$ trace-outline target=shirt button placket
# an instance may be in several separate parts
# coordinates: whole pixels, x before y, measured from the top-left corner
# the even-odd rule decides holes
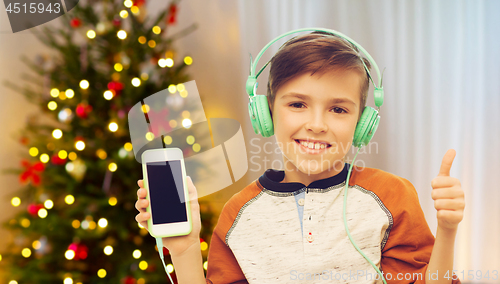
[[[306,224],[307,228],[304,228],[304,231],[307,232],[305,237],[308,243],[312,243],[314,240],[314,235],[313,237],[311,230],[310,232],[311,227],[311,223],[307,221],[311,221],[311,216],[309,210],[309,208],[305,208],[304,206],[304,224]],[[298,199],[299,205],[305,205],[305,199]],[[306,196],[308,195],[309,191],[310,190],[306,189]]]

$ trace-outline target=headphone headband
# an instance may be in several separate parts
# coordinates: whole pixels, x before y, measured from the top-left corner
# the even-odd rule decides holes
[[[255,72],[259,60],[265,51],[273,44],[280,39],[289,35],[296,33],[307,31],[319,31],[335,35],[339,37],[344,39],[353,45],[360,51],[364,54],[374,68],[377,74],[378,82],[378,86],[374,83],[370,72],[366,66],[363,60],[361,59],[369,77],[369,80],[371,80],[375,87],[374,94],[375,106],[380,107],[383,103],[383,96],[382,77],[378,66],[369,53],[360,45],[350,38],[343,34],[337,31],[329,29],[317,28],[304,28],[302,29],[292,30],[277,37],[267,44],[259,53],[253,62],[251,57],[250,62],[250,75],[248,78],[246,85],[246,90],[249,96],[254,96],[257,86],[257,79],[260,74],[265,68],[269,64],[269,60],[261,69],[256,75]]]

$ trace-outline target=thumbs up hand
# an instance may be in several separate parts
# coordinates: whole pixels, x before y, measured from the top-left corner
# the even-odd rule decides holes
[[[463,213],[465,206],[464,191],[462,190],[460,181],[456,178],[450,177],[450,170],[456,154],[455,150],[452,149],[448,150],[443,158],[438,176],[431,181],[431,185],[433,189],[431,196],[434,201],[434,205],[437,211],[438,228],[452,230],[456,230],[463,217]]]

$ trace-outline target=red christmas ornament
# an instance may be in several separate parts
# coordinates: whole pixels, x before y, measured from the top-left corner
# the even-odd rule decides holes
[[[134,284],[136,283],[136,279],[131,276],[127,276],[122,280],[124,284]]]
[[[119,19],[113,19],[112,24],[116,27],[120,27],[121,25],[121,20]]]
[[[134,6],[140,7],[145,4],[146,1],[144,0],[135,0],[133,3]]]
[[[169,12],[167,20],[167,24],[174,24],[176,23],[177,13],[177,5],[175,4],[171,4],[169,8]]]
[[[158,111],[150,110],[147,114],[148,118],[150,122],[154,122],[150,124],[151,128],[151,132],[153,133],[155,137],[158,137],[162,135],[162,133],[166,133],[170,131],[172,129],[171,128],[168,121],[168,116],[169,112],[167,108],[162,108],[161,110],[157,112]],[[163,129],[163,132],[160,131]]]
[[[123,110],[119,110],[118,112],[118,116],[120,119],[124,119],[126,115],[126,112]]]
[[[115,82],[111,81],[113,82],[109,82],[107,86],[109,90],[119,91],[123,90],[123,83],[119,82],[120,81]]]
[[[79,244],[73,243],[68,246],[68,250],[71,250],[75,252],[74,260],[82,260],[87,258],[88,254],[88,247],[83,244]]]
[[[85,103],[79,103],[76,108],[76,114],[81,118],[87,118],[89,113],[92,111],[92,106],[89,105]]]
[[[80,245],[79,245],[75,255],[75,258],[80,259],[86,259],[88,255],[88,247],[82,244]]]
[[[54,154],[51,158],[51,162],[55,165],[63,165],[65,164],[67,159],[62,159],[57,155],[59,154]]]
[[[152,272],[156,271],[156,265],[154,264],[149,264],[146,270],[146,272]]]
[[[113,82],[109,82],[107,86],[109,90],[113,91],[115,96],[116,96],[120,95],[122,90],[123,90],[124,86],[122,82],[116,81],[117,82],[111,81]]]
[[[150,62],[155,65],[158,64],[159,57],[153,56],[152,58],[151,56]]]
[[[81,20],[78,18],[73,18],[72,20],[71,18],[70,25],[74,28],[78,28],[81,24]]]
[[[40,173],[44,171],[45,167],[43,163],[41,162],[37,162],[32,165],[26,160],[23,160],[21,163],[25,170],[20,176],[20,181],[22,184],[26,183],[30,180],[34,183],[32,184],[36,186],[40,185],[41,180],[40,175]]]
[[[36,216],[38,213],[38,211],[44,207],[42,204],[30,204],[27,209],[28,213],[32,215],[32,216]]]
[[[22,138],[21,136],[20,142],[21,144],[26,145],[28,144],[29,140],[27,137],[23,136]]]
[[[163,252],[164,256],[169,254],[169,250],[165,247],[163,247]]]

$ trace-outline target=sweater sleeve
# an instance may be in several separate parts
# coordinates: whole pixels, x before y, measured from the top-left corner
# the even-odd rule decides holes
[[[427,223],[423,212],[421,208],[416,190],[410,182],[404,178],[400,178],[394,183],[385,185],[393,188],[397,194],[393,194],[388,203],[388,208],[393,216],[394,224],[386,244],[382,251],[381,267],[384,275],[387,281],[391,280],[400,283],[409,283],[424,284],[426,279],[426,272],[431,255],[435,239]],[[450,275],[450,281],[453,276],[453,284],[461,283],[457,276]]]
[[[229,283],[240,284],[249,284],[233,252],[227,243],[226,237],[231,227],[235,224],[235,220],[244,204],[256,196],[261,191],[255,182],[253,182],[240,192],[231,197],[222,209],[219,219],[212,236],[208,255],[207,274],[207,283],[214,284],[225,284]]]
[[[214,230],[211,240],[208,256],[208,263],[206,280],[207,284],[219,284],[234,283],[241,284],[248,283],[232,251],[226,244],[224,240],[226,235],[221,235],[221,226],[219,226],[221,219]]]

